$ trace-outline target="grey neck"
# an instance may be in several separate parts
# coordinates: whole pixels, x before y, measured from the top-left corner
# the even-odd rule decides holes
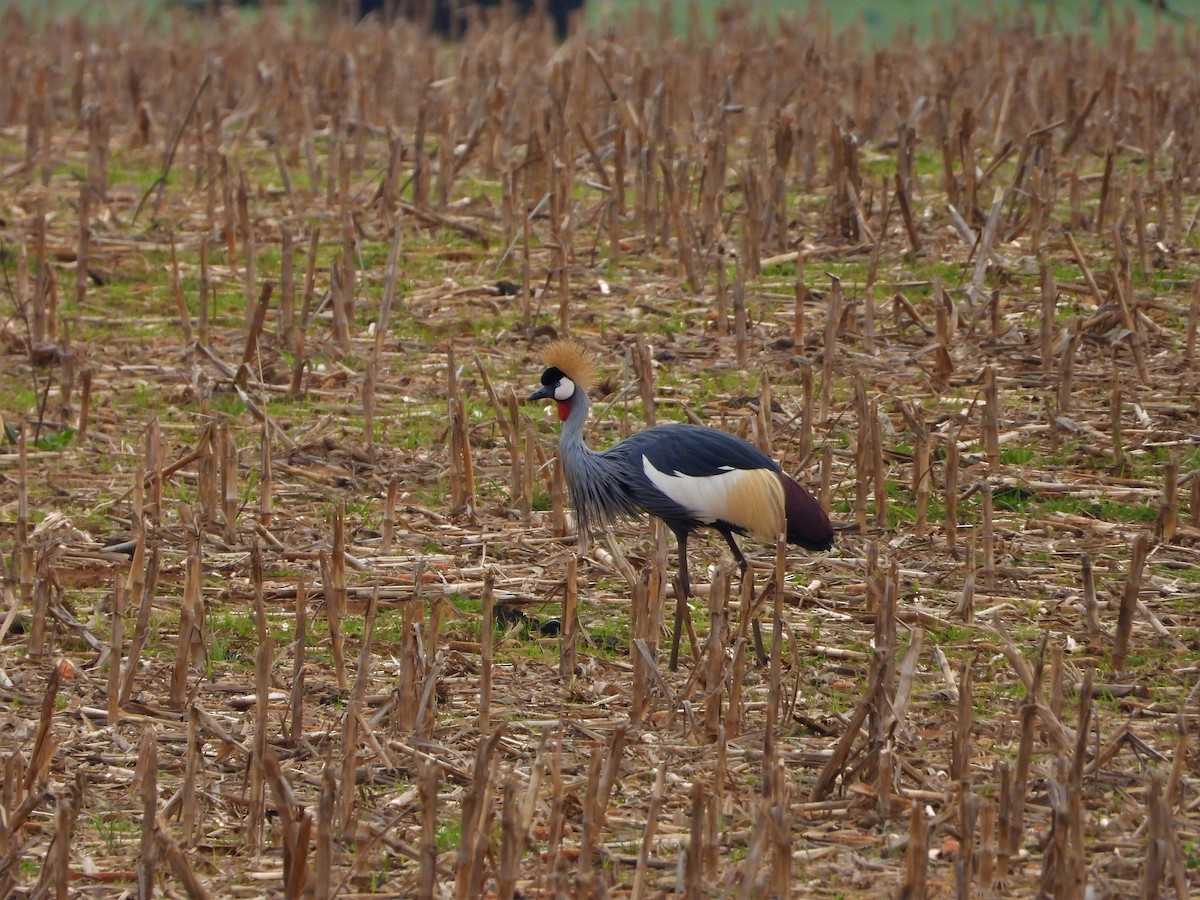
[[[577,447],[587,449],[584,440],[583,431],[590,409],[590,400],[585,390],[577,389],[572,397],[570,412],[567,419],[563,421],[560,442],[564,447]]]

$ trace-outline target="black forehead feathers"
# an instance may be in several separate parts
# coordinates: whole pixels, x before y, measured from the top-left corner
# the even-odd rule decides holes
[[[541,377],[541,384],[546,386],[556,384],[566,377],[564,373],[557,367],[550,367],[544,371]]]

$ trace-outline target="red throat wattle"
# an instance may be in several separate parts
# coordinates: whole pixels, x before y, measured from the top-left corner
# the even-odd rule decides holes
[[[558,405],[558,412],[560,421],[564,421],[569,417],[571,405],[569,401],[557,401]]]

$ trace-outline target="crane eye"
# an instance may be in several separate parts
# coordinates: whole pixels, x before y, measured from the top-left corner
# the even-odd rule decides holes
[[[554,389],[553,395],[555,400],[560,401],[567,401],[572,397],[575,391],[575,386],[571,379],[564,376],[558,382]]]

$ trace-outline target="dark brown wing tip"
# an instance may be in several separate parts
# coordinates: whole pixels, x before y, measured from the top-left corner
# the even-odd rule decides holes
[[[829,550],[834,544],[834,531],[828,515],[815,498],[794,480],[782,472],[780,476],[785,492],[785,512],[788,542],[814,552]]]

